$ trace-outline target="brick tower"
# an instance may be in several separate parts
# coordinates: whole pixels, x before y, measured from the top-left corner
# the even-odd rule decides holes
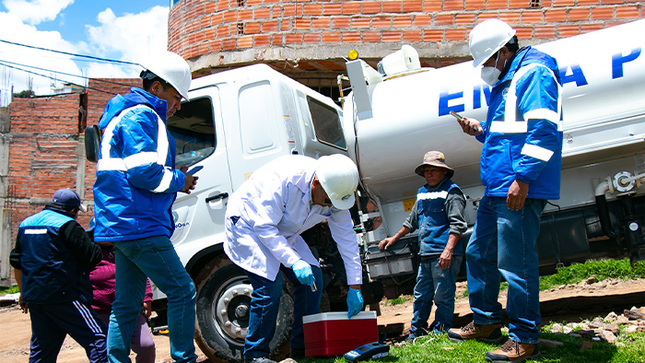
[[[253,63],[263,62],[299,81],[330,96],[336,86],[336,76],[344,71],[344,60],[349,50],[356,49],[362,58],[375,66],[382,57],[401,48],[403,44],[411,45],[418,51],[423,67],[439,67],[470,59],[467,43],[468,33],[477,23],[489,18],[500,18],[516,29],[521,45],[533,45],[580,34],[645,17],[642,2],[627,0],[418,0],[353,1],[333,0],[172,0],[169,20],[169,49],[178,53],[190,61],[194,77]]]

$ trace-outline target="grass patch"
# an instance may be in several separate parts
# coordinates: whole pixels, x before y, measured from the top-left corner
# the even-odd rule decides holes
[[[636,262],[632,267],[628,258],[620,260],[607,259],[593,260],[589,260],[581,264],[576,264],[558,269],[556,274],[540,277],[540,290],[547,290],[557,286],[579,283],[593,276],[599,281],[611,278],[626,280],[630,280],[645,277],[645,261]]]
[[[408,344],[398,347],[391,345],[390,356],[379,359],[366,361],[368,362],[453,363],[484,362],[486,352],[497,349],[500,345],[491,345],[477,341],[468,341],[457,343],[449,341],[445,335],[430,335],[418,338],[414,344]],[[581,351],[581,343],[583,339],[561,334],[554,334],[543,332],[541,338],[560,342],[564,345],[553,348],[541,345],[540,349],[542,356],[538,361],[526,361],[543,363],[547,362],[556,363],[605,362],[619,363],[629,362],[645,362],[645,335],[634,337],[635,343],[628,343],[624,346],[619,346],[605,342],[593,342],[593,347]],[[311,363],[315,362],[326,363],[336,363],[347,362],[342,356],[333,358],[309,358],[298,361],[304,363]]]
[[[18,286],[11,286],[13,287],[4,288],[0,288],[0,295],[11,294],[20,292]]]
[[[469,295],[468,291],[466,288],[461,294],[461,298],[467,298]]]
[[[412,297],[407,295],[402,295],[398,297],[393,299],[386,300],[386,302],[384,304],[387,306],[391,306],[400,305],[412,300]]]

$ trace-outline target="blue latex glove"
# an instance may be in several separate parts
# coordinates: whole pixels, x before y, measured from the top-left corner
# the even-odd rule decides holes
[[[348,319],[357,314],[363,309],[363,305],[364,303],[362,295],[360,289],[349,288],[347,296],[348,315]]]
[[[292,265],[292,269],[299,282],[305,285],[312,286],[315,280],[311,266],[306,262],[301,259]]]

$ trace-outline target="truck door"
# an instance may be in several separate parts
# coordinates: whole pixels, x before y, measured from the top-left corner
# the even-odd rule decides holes
[[[175,139],[177,153],[176,160],[176,168],[184,165],[189,166],[189,170],[198,166],[204,167],[193,175],[199,177],[195,188],[190,194],[178,193],[173,208],[175,230],[171,239],[180,258],[185,265],[199,251],[212,245],[222,243],[224,239],[224,219],[227,199],[232,192],[227,149],[225,141],[219,89],[217,86],[210,86],[190,92],[190,101],[183,103],[180,110],[168,120],[168,129]]]
[[[231,112],[231,116],[227,118],[227,133],[230,129],[228,149],[231,165],[231,175],[233,187],[237,188],[258,168],[281,155],[288,154],[297,146],[286,130],[286,125],[290,125],[292,115],[285,111],[280,100],[282,93],[288,91],[281,90],[273,79],[240,79],[238,83],[236,92],[228,92],[226,96],[237,97],[237,99],[226,100],[227,104],[236,105],[226,110]],[[234,125],[231,120],[238,120]]]

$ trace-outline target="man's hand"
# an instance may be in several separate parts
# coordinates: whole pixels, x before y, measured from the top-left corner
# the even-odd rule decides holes
[[[438,263],[438,264],[441,269],[445,269],[449,268],[451,264],[452,254],[452,249],[445,248],[439,258]]]
[[[511,185],[508,192],[507,199],[507,208],[511,210],[519,210],[523,208],[529,189],[529,184],[518,180],[515,180]]]
[[[181,166],[179,170],[185,174],[185,182],[184,187],[179,191],[188,194],[190,194],[192,189],[194,189],[198,179],[198,177],[191,175],[186,173],[189,167],[185,166]]]
[[[363,309],[363,305],[364,303],[360,288],[360,285],[351,285],[348,291],[347,297],[348,315],[348,319],[357,314]]]
[[[141,314],[147,319],[151,316],[152,310],[151,301],[144,301],[142,305],[143,306]]]
[[[388,237],[379,242],[379,248],[380,250],[384,250],[388,248],[392,245],[398,240],[393,237]]]
[[[19,305],[23,313],[26,314],[28,313],[28,304],[24,302],[22,298],[22,294],[20,294],[19,297]]]
[[[474,119],[466,118],[468,117],[464,117],[460,119],[458,119],[458,121],[464,133],[468,134],[472,136],[478,136],[482,134],[483,129],[479,121]]]
[[[315,280],[311,266],[304,260],[300,259],[295,263],[291,267],[299,282],[305,285],[312,286]]]

